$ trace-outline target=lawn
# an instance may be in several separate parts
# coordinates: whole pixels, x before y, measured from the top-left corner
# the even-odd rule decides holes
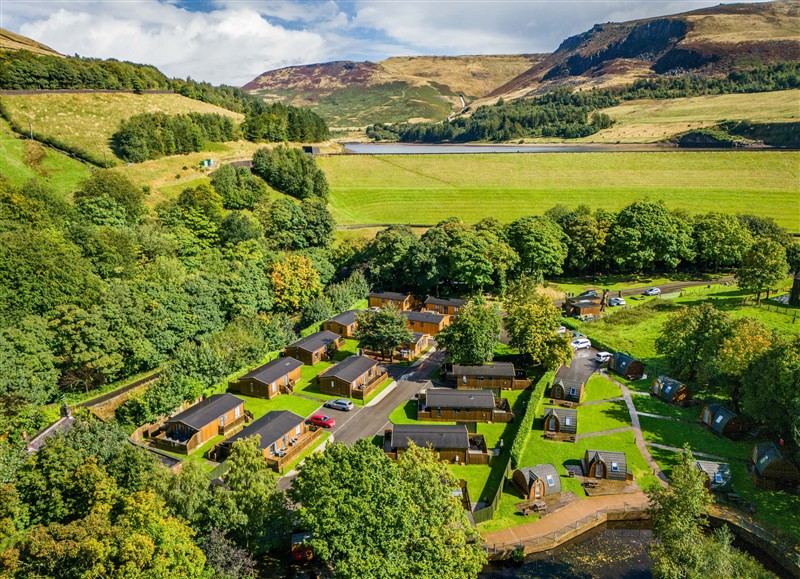
[[[307,417],[320,408],[321,403],[318,401],[291,394],[282,394],[270,400],[262,398],[251,397],[237,393],[233,394],[245,401],[245,409],[251,412],[256,420],[271,411],[289,410],[303,417]]]
[[[748,459],[753,448],[753,441],[735,441],[716,435],[699,424],[691,424],[656,418],[640,416],[641,430],[646,441],[681,448],[686,444],[694,451],[718,455],[729,458]]]
[[[32,129],[35,138],[53,143],[95,163],[113,165],[120,163],[110,148],[110,139],[122,121],[137,114],[159,112],[171,114],[183,114],[191,112],[215,113],[230,117],[239,123],[244,117],[240,114],[176,94],[84,93],[48,93],[32,95],[3,95],[0,100],[6,109],[12,126],[16,131],[25,133]]]
[[[56,191],[65,195],[74,192],[82,181],[89,177],[90,173],[86,165],[52,149],[47,148],[35,141],[21,139],[14,133],[6,120],[0,117],[0,172],[12,185],[21,186],[33,179],[41,180]]]
[[[544,286],[562,293],[571,292],[577,294],[590,289],[609,289],[612,294],[620,290],[626,290],[638,288],[644,289],[665,284],[684,281],[709,280],[714,279],[709,276],[703,276],[680,274],[676,273],[668,276],[652,276],[641,274],[627,274],[585,277],[560,278],[548,279]]]
[[[578,408],[578,434],[582,434],[605,431],[628,426],[631,426],[631,422],[627,407],[623,400],[614,402],[602,403]]]
[[[622,395],[620,387],[604,377],[598,374],[594,374],[589,380],[585,387],[584,394],[583,403],[620,397]]]
[[[631,397],[637,412],[641,412],[683,419],[689,421],[698,422],[700,413],[702,407],[698,406],[684,408],[666,403],[654,396],[639,396],[635,395]]]
[[[779,224],[793,231],[800,231],[800,214],[795,210],[800,178],[800,152],[721,152],[589,153],[571,153],[476,155],[337,155],[317,159],[329,179],[331,190],[330,206],[337,223],[344,224],[411,223],[428,226],[453,215],[471,224],[489,215],[505,223],[529,214],[541,214],[558,202],[572,208],[587,201],[587,190],[603,201],[604,208],[615,211],[640,198],[663,199],[669,207],[684,209],[692,213],[711,211],[734,211],[775,218]],[[436,199],[436,203],[420,203],[425,198]]]
[[[333,356],[333,361],[329,362],[323,361],[319,362],[313,366],[303,365],[301,371],[301,378],[294,388],[294,392],[315,398],[324,401],[340,398],[342,396],[325,394],[319,391],[319,387],[315,379],[320,374],[338,362],[358,352],[358,341],[346,338],[344,345]],[[357,400],[352,401],[358,405],[363,405],[363,401]]]

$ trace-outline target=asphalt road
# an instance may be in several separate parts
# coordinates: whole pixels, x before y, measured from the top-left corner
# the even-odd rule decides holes
[[[557,372],[556,376],[565,380],[577,381],[585,384],[594,372],[599,368],[599,364],[593,360],[598,351],[597,349],[591,347],[585,349],[577,350],[574,357],[569,366],[561,366]]]

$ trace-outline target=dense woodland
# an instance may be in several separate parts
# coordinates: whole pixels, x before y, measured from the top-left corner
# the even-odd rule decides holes
[[[501,100],[495,105],[478,107],[470,117],[460,117],[441,123],[405,123],[390,125],[374,125],[367,128],[367,136],[378,141],[425,142],[462,142],[484,140],[501,141],[526,137],[544,137],[575,138],[587,136],[610,126],[613,121],[607,115],[595,111],[617,105],[624,101],[647,98],[657,99],[734,93],[765,92],[800,88],[800,62],[784,62],[730,73],[724,77],[683,76],[638,80],[632,84],[614,88],[576,91],[569,87],[563,87],[544,95],[527,99],[518,99],[508,102]]]

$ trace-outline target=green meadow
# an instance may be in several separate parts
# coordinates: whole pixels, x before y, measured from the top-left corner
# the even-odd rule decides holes
[[[340,225],[361,225],[391,223],[434,224],[447,217],[456,216],[471,224],[489,216],[506,223],[525,215],[540,214],[558,203],[571,207],[583,204],[615,211],[638,199],[663,200],[668,206],[693,212],[733,211],[775,218],[778,223],[794,232],[800,232],[800,153],[770,151],[720,152],[688,152],[683,152],[436,155],[336,155],[317,159],[331,185],[330,209]]]

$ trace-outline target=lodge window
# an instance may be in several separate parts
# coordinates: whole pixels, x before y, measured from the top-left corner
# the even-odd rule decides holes
[[[249,384],[249,389],[250,393],[253,393],[254,389],[254,387],[252,383]]]
[[[436,411],[437,413],[437,417],[441,417],[442,415],[441,407],[437,407]]]
[[[240,417],[240,413],[241,413],[240,407],[236,407],[235,410],[235,417],[238,418]]]
[[[619,469],[618,463],[616,462],[612,462],[611,465],[611,469],[613,472],[617,472]]]
[[[571,419],[570,417],[566,417],[565,420],[565,425],[567,426],[571,426]]]
[[[272,391],[274,394],[277,390],[277,385],[278,384],[274,383],[272,385]]]
[[[569,391],[570,395],[575,396],[577,392],[577,389],[573,387],[571,387]]]
[[[330,387],[332,391],[334,390],[334,386],[335,384],[333,380],[331,380],[330,383]]]
[[[460,408],[454,408],[453,410],[453,414],[460,414],[461,410]]]
[[[224,416],[220,416],[220,426],[224,426],[225,424],[225,416],[223,415]]]
[[[299,425],[298,424],[295,428],[295,435],[298,436],[301,434],[301,426]]]
[[[546,475],[546,479],[548,486],[553,487],[555,483],[552,475]]]
[[[465,375],[463,376],[462,377],[462,384],[466,385],[467,383],[467,376]]]
[[[477,376],[476,379],[478,381],[483,381],[484,379],[484,377],[482,376]]]
[[[715,473],[714,479],[716,484],[722,484],[723,482],[723,478],[721,473],[717,472],[718,473]]]
[[[715,423],[720,424],[723,419],[723,417],[724,416],[720,415],[716,418]]]

